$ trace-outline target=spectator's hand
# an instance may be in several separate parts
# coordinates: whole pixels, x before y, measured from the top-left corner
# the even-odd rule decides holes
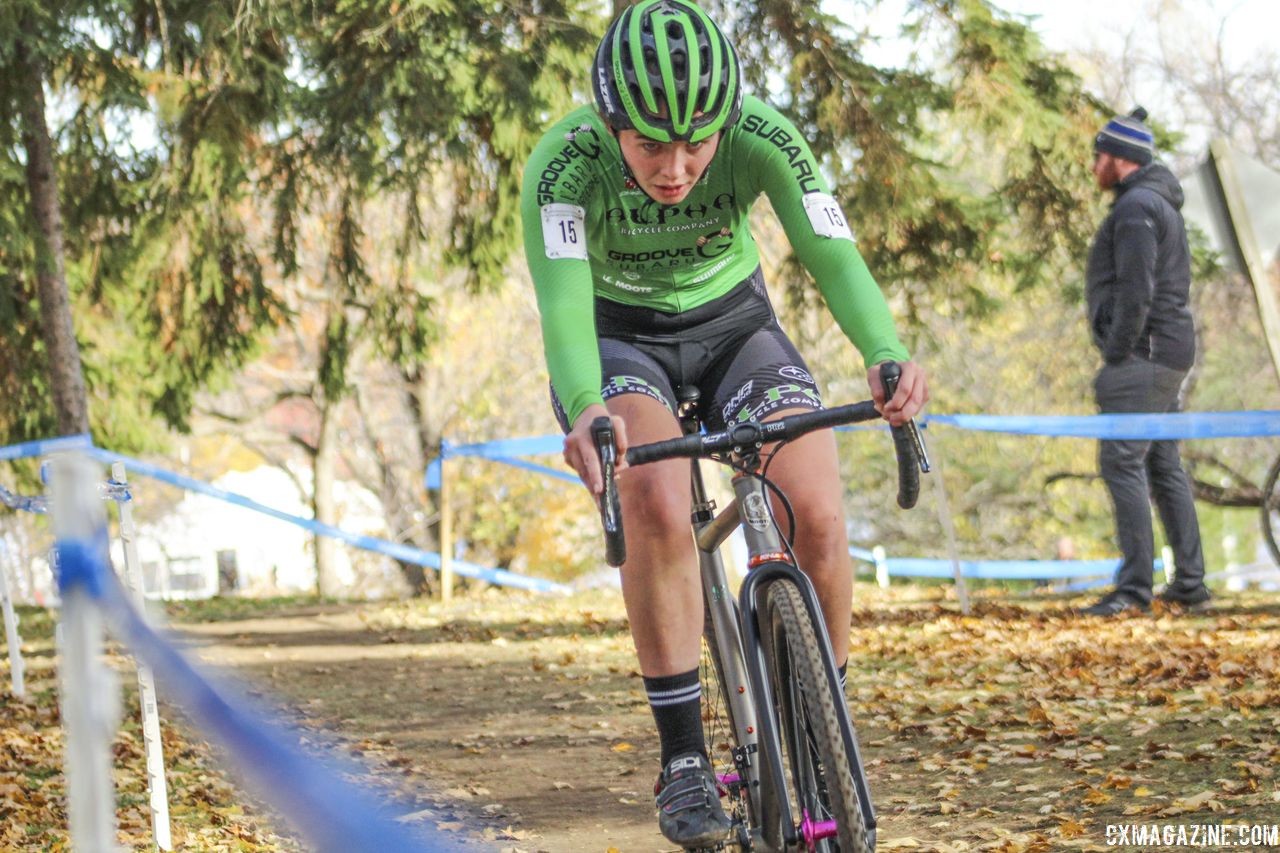
[[[593,404],[579,415],[565,439],[563,455],[566,463],[575,471],[593,496],[599,496],[603,491],[603,478],[599,459],[591,433],[591,424],[597,417],[610,417],[613,423],[617,456],[616,471],[626,468],[625,453],[628,446],[624,421],[620,416],[610,414],[603,405]]]
[[[877,410],[894,426],[901,426],[920,412],[929,398],[928,384],[924,368],[912,361],[900,362],[902,371],[897,390],[893,398],[887,402],[884,398],[884,388],[880,378],[880,365],[876,365],[867,370],[868,383]]]

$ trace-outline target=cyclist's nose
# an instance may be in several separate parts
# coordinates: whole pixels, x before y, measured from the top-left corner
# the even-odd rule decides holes
[[[665,179],[677,180],[685,176],[689,169],[690,154],[677,147],[668,152],[661,162],[659,176]]]

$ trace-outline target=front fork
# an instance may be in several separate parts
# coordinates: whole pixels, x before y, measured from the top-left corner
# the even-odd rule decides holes
[[[811,827],[808,815],[792,815],[787,796],[780,732],[776,730],[776,712],[761,647],[772,639],[761,637],[759,614],[764,592],[772,581],[786,579],[797,587],[820,638],[828,637],[818,597],[809,579],[794,565],[767,510],[764,488],[757,478],[741,475],[734,478],[735,502],[716,517],[704,491],[697,463],[693,467],[694,527],[698,545],[705,600],[714,637],[718,639],[722,681],[730,704],[739,749],[735,754],[740,780],[746,787],[760,845],[766,850],[789,850],[808,845]],[[838,717],[847,754],[853,759],[853,771],[866,828],[874,849],[876,820],[858,742],[845,706],[836,665],[828,643],[821,644],[824,671],[833,696],[840,697]],[[745,534],[749,558],[747,574],[735,602],[728,587],[718,548],[739,523]],[[756,650],[749,657],[744,650]]]

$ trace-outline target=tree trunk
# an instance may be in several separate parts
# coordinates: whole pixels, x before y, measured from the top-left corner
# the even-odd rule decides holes
[[[404,371],[407,397],[417,428],[416,432],[421,456],[424,464],[439,457],[441,452],[443,439],[440,412],[431,410],[430,401],[444,399],[437,386],[442,380],[435,371],[416,369]],[[435,522],[428,525],[426,536],[438,549],[442,547],[442,522],[438,517]],[[437,498],[437,510],[440,509]]]
[[[89,433],[87,398],[73,322],[65,273],[63,238],[53,146],[46,120],[42,65],[27,47],[25,40],[20,37],[16,43],[17,86],[23,141],[27,162],[27,175],[35,237],[38,295],[58,429],[61,435]],[[31,26],[28,17],[23,26]]]
[[[336,527],[337,508],[334,492],[336,466],[338,457],[336,404],[326,401],[320,406],[320,428],[316,451],[313,461],[313,508],[315,521]],[[330,536],[315,535],[315,546],[316,594],[320,597],[333,594],[336,589],[336,572],[337,542]]]
[[[374,461],[374,474],[362,478],[363,485],[377,492],[391,540],[410,544],[428,551],[435,549],[434,543],[426,540],[426,527],[421,521],[421,478],[417,477],[406,483],[400,474],[401,466],[394,464],[392,456],[397,452],[388,449],[395,445],[379,436],[370,413],[371,405],[368,400],[366,383],[356,382],[354,390],[354,399]],[[419,564],[396,560],[397,567],[413,596],[429,597],[434,595],[437,584],[437,575]]]

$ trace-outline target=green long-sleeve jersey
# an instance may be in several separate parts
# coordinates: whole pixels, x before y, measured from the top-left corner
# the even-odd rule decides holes
[[[534,150],[524,174],[521,203],[526,254],[539,305],[546,358],[553,385],[572,424],[591,403],[601,403],[601,372],[594,320],[594,299],[599,298],[671,312],[682,312],[723,295],[751,274],[759,264],[758,249],[747,227],[750,206],[761,193],[767,195],[799,259],[815,279],[837,323],[868,364],[907,359],[885,300],[855,245],[851,231],[808,146],[791,122],[758,98],[746,96],[740,118],[726,130],[703,178],[678,205],[662,205],[627,183],[620,147],[593,107],[580,107],[550,128]]]

